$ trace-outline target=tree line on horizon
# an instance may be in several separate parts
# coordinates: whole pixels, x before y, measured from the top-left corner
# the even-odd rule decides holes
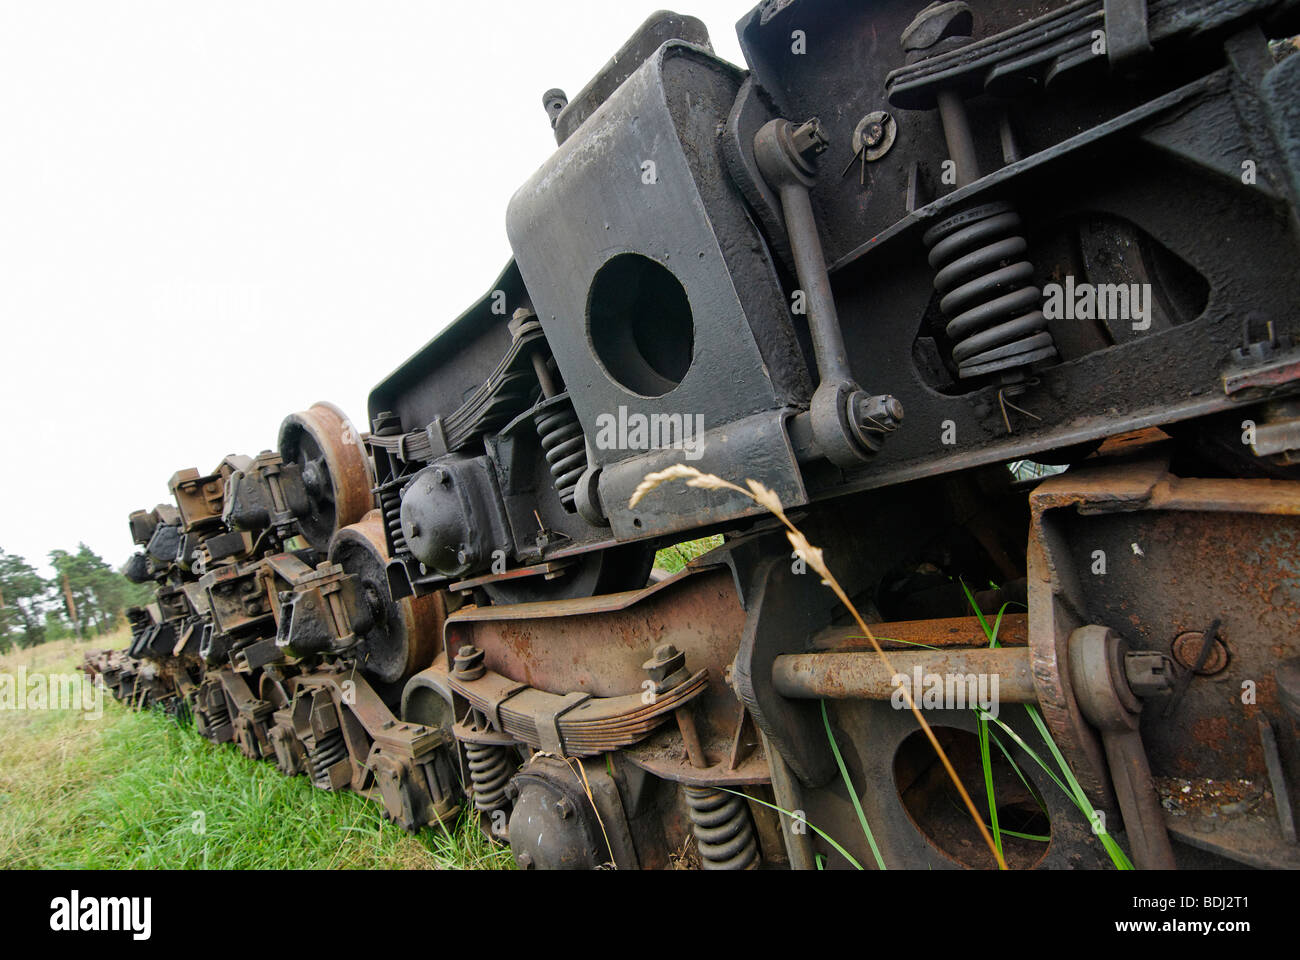
[[[25,648],[71,636],[83,637],[108,633],[119,626],[128,607],[146,605],[154,600],[153,584],[134,584],[82,542],[75,553],[55,549],[47,555],[56,575],[48,579],[22,557],[0,549],[0,654],[16,647]]]

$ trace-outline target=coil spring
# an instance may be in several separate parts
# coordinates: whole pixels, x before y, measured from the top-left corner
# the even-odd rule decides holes
[[[1034,267],[1025,255],[1029,246],[1020,231],[1021,218],[1008,203],[989,203],[950,217],[926,232],[923,241],[929,250],[929,264],[938,271],[933,282],[941,297],[940,308],[947,320],[946,332],[953,343],[952,358],[962,379],[1002,370],[1016,369],[1057,355],[1041,309],[1042,293],[1032,282]]]
[[[704,870],[744,870],[757,861],[758,853],[752,825],[746,804],[740,797],[707,787],[685,786],[685,799]]]
[[[574,498],[577,482],[588,466],[584,432],[567,394],[560,394],[544,401],[536,416],[535,424],[546,459],[549,465],[555,488],[559,494],[562,506],[569,512],[575,512]]]
[[[150,623],[149,615],[144,611],[137,608],[130,608],[126,616],[131,629],[131,635],[133,644],[148,627]]]
[[[504,747],[466,742],[464,745],[473,789],[475,806],[481,812],[487,814],[506,806],[505,789],[512,770]]]
[[[208,729],[215,729],[230,721],[229,709],[224,696],[219,690],[216,695],[208,698],[207,721]]]
[[[330,784],[328,770],[334,765],[347,757],[347,749],[340,731],[336,729],[317,741],[309,756],[312,782],[319,787],[328,789]]]
[[[382,490],[380,494],[381,509],[393,549],[394,556],[405,551],[406,545],[401,525],[400,510],[401,503],[399,486],[395,482]]]

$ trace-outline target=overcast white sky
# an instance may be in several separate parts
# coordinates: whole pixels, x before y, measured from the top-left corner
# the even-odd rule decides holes
[[[0,495],[0,547],[44,568],[48,551],[85,542],[116,566],[132,553],[126,515],[170,498],[165,483],[177,468],[212,469],[224,455],[273,448],[282,417],[321,398],[336,402],[363,428],[369,389],[487,290],[510,255],[503,224],[508,198],[555,148],[540,96],[555,85],[574,95],[653,10],[656,3],[490,0],[469,3],[315,0],[0,0]],[[753,4],[747,0],[691,0],[675,9],[703,18],[722,57],[741,63],[733,25]]]

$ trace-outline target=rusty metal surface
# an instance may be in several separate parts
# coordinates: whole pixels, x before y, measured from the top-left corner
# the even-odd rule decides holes
[[[705,671],[701,671],[647,702],[640,692],[614,697],[600,697],[561,695],[539,691],[488,670],[473,679],[464,679],[436,664],[428,673],[435,682],[441,681],[491,720],[494,727],[519,742],[563,756],[589,756],[637,743],[670,718],[672,712],[702,693],[705,687]],[[461,739],[474,739],[472,734]]]
[[[382,512],[372,508],[358,521],[340,530],[331,541],[330,558],[346,560],[343,565],[350,575],[362,577],[362,592],[370,591],[369,602],[386,607],[386,626],[383,651],[373,651],[383,657],[382,669],[376,669],[384,682],[396,682],[404,679],[429,664],[440,649],[445,608],[445,594],[440,592],[394,600],[388,593],[384,572],[388,557]],[[359,547],[365,556],[354,562],[344,556],[349,545]],[[372,652],[366,648],[361,654],[364,667]]]
[[[332,486],[333,532],[358,521],[374,506],[371,491],[374,482],[373,469],[362,438],[342,411],[331,402],[315,402],[308,410],[290,414],[280,428],[279,447],[283,453],[291,442],[296,446],[298,442],[289,440],[298,431],[309,435],[318,447],[328,469],[328,482]],[[314,545],[321,549],[328,545],[327,534],[321,543]]]
[[[491,583],[557,574],[565,569],[567,565],[556,560],[551,560],[543,563],[514,568],[500,573],[488,574],[454,582],[448,585],[448,590],[452,592],[471,590]]]
[[[1185,661],[1188,635],[1200,636],[1214,619],[1222,621],[1217,634],[1223,648],[1211,674],[1192,678],[1171,716],[1160,706],[1143,712],[1141,734],[1156,778],[1269,781],[1259,730],[1260,717],[1277,721],[1279,751],[1289,766],[1297,760],[1296,729],[1277,693],[1273,667],[1300,652],[1295,626],[1300,620],[1300,483],[1250,479],[1183,479],[1170,474],[1161,458],[1068,473],[1045,481],[1030,495],[1035,530],[1031,546],[1031,647],[1044,716],[1087,787],[1097,790],[1104,766],[1092,752],[1095,742],[1069,687],[1061,643],[1080,620],[1108,625],[1125,637],[1133,649],[1160,652]],[[1232,814],[1188,820],[1165,808],[1168,827],[1198,846],[1257,863],[1265,846],[1260,823],[1235,825]],[[1105,573],[1097,573],[1098,551],[1105,557]],[[1271,826],[1275,846],[1279,836],[1276,815]]]
[[[452,657],[461,644],[471,642],[485,653],[486,665],[493,671],[546,692],[565,694],[577,691],[600,697],[621,696],[641,690],[645,677],[641,666],[656,646],[669,641],[684,653],[690,671],[707,670],[708,690],[701,698],[698,720],[703,740],[712,740],[718,732],[731,733],[735,699],[724,679],[746,619],[728,569],[717,566],[686,571],[641,590],[587,599],[461,609],[447,618],[445,632],[446,655]]]
[[[870,624],[873,633],[883,649],[906,649],[921,645],[943,647],[987,646],[989,641],[978,617],[971,616],[909,621],[898,621]],[[855,627],[832,626],[818,632],[810,640],[809,651],[873,650],[871,642]],[[1007,612],[1002,616],[997,635],[998,644],[1005,647],[1025,646],[1028,642],[1029,628],[1028,614]],[[997,621],[996,616],[987,616],[987,621],[991,629]]]
[[[911,682],[918,670],[922,677],[938,676],[942,678],[979,678],[1001,703],[1037,703],[1037,697],[1030,667],[1029,650],[1023,647],[991,649],[985,647],[963,650],[925,651],[897,651],[889,654],[889,665],[875,652],[817,653],[778,656],[773,666],[773,681],[778,692],[787,697],[810,699],[822,698],[888,700],[895,697],[901,686],[895,679],[901,675]],[[948,684],[966,699],[971,688],[965,683],[950,680]],[[921,698],[920,685],[912,683],[912,691],[919,704]],[[972,697],[968,704],[979,703]],[[992,677],[997,677],[994,691]]]
[[[725,741],[716,740],[705,744],[706,755],[711,762],[709,767],[700,768],[691,764],[680,734],[676,729],[666,727],[636,746],[624,750],[623,754],[635,765],[663,779],[683,784],[703,786],[707,785],[732,787],[770,783],[771,778],[766,755],[762,749],[757,750],[732,769],[725,757]]]

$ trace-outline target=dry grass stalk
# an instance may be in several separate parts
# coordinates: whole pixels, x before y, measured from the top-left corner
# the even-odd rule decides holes
[[[705,489],[723,489],[738,492],[774,514],[787,529],[787,536],[797,557],[821,575],[823,584],[829,587],[852,614],[856,622],[892,675],[897,673],[873,633],[839,583],[826,565],[822,550],[810,544],[803,533],[789,520],[776,493],[754,479],[746,479],[744,488],[684,464],[676,464],[663,470],[647,474],[635,490],[629,502],[629,508],[633,508],[646,496],[662,484],[678,479],[685,480],[687,486]],[[959,793],[967,809],[996,860],[999,869],[1007,869],[1006,863],[968,792],[961,782],[953,766],[913,698],[909,685],[902,685],[907,703]]]

